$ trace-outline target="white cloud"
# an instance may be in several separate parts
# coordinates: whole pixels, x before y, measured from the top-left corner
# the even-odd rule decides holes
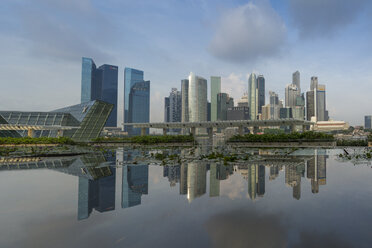
[[[239,7],[228,11],[223,15],[218,23],[215,34],[209,46],[209,51],[215,56],[221,59],[238,63],[250,61],[263,57],[270,57],[275,55],[280,52],[281,48],[285,43],[287,38],[287,30],[285,24],[281,18],[270,5],[268,1],[262,1],[258,2],[250,2],[245,5]]]
[[[232,97],[233,97],[235,102],[236,102],[240,99],[243,94],[243,93],[247,91],[247,87],[248,82],[245,77],[241,74],[239,74],[232,73],[226,77],[222,77],[221,80],[221,91],[225,93],[227,93]]]

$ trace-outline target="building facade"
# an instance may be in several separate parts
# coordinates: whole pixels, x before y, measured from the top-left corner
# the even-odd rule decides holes
[[[252,120],[256,120],[258,115],[258,92],[257,79],[255,74],[253,73],[252,73],[249,78],[248,83],[248,92],[249,90],[248,96],[248,100],[250,112],[250,119]]]
[[[128,112],[130,123],[148,123],[150,120],[150,81],[141,81],[143,82],[138,82],[133,85],[129,94],[129,112]],[[128,134],[131,135],[140,135],[141,133],[140,128],[131,128]],[[147,129],[145,134],[149,134],[149,130]]]
[[[189,99],[188,95],[189,93],[189,80],[187,79],[183,79],[185,80],[181,80],[181,109],[181,121],[184,122],[188,122],[189,120],[189,107],[188,109]]]
[[[250,115],[248,107],[229,107],[227,110],[227,120],[249,120]]]
[[[262,112],[262,108],[265,104],[265,79],[263,75],[259,75],[257,78],[258,96],[258,113],[261,114]]]
[[[228,108],[230,108],[234,107],[234,103],[233,98],[229,97],[230,96],[226,93],[220,93],[218,94],[217,95],[217,120],[221,121],[223,120],[227,120],[227,112]]]
[[[221,93],[221,77],[212,76],[211,79],[211,116],[210,120],[212,121],[216,121],[217,119],[217,94]]]
[[[292,76],[292,84],[296,85],[297,88],[299,92],[301,92],[300,79],[300,73],[301,72],[297,71],[293,73]]]
[[[370,116],[365,116],[364,121],[364,128],[367,129],[372,129],[372,115],[368,115]]]
[[[100,100],[114,105],[114,108],[109,117],[105,125],[107,127],[117,127],[117,112],[118,90],[118,68],[117,66],[105,64],[97,68],[94,62],[91,58],[82,57],[82,67],[81,90],[81,103],[87,102],[95,100]]]
[[[285,91],[285,106],[288,107],[292,107],[296,106],[296,102],[297,98],[300,94],[300,92],[296,85],[294,84],[290,84],[286,86]]]
[[[132,123],[139,122],[137,123],[149,122],[150,113],[150,109],[149,105],[150,101],[150,81],[144,81],[144,72],[142,71],[130,68],[125,68],[124,73],[124,123]],[[129,135],[140,135],[140,130],[135,130],[130,126],[124,126],[124,131],[128,132]]]
[[[188,111],[189,109],[189,121],[192,122],[196,122],[207,121],[207,80],[201,77],[197,76],[193,73],[190,73],[189,78]]]

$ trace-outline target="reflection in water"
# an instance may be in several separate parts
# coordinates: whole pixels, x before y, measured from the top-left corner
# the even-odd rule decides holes
[[[141,204],[141,196],[144,194],[148,194],[148,165],[125,165],[122,169],[122,205],[121,203],[122,208],[126,208],[136,206]]]
[[[265,193],[265,183],[266,167],[268,168],[269,182],[279,177],[280,172],[284,170],[285,177],[285,184],[292,189],[293,198],[299,200],[301,196],[301,180],[306,174],[311,183],[311,193],[318,193],[320,185],[326,185],[326,163],[327,155],[315,149],[312,155],[296,156],[289,156],[277,155],[269,150],[259,150],[252,153],[261,155],[258,160],[241,162],[226,165],[221,162],[212,162],[197,160],[189,162],[183,162],[179,165],[163,166],[163,177],[167,177],[171,188],[179,184],[179,195],[186,195],[189,202],[206,194],[208,172],[209,170],[209,197],[220,197],[221,186],[219,181],[228,179],[234,172],[240,174],[247,182],[247,192],[250,199],[255,200],[259,197],[263,197]],[[58,159],[54,158],[41,161],[31,159],[27,161],[0,164],[0,170],[30,169],[45,168],[76,176],[78,177],[78,221],[88,218],[94,209],[99,212],[113,211],[115,208],[116,167],[112,166],[115,162],[122,165],[121,208],[127,208],[140,205],[142,196],[148,194],[149,168],[148,164],[138,164],[132,162],[134,157],[143,156],[143,152],[136,150],[124,151],[118,148],[117,153],[102,154],[98,153],[78,157]],[[195,152],[200,153],[207,152],[198,148]]]

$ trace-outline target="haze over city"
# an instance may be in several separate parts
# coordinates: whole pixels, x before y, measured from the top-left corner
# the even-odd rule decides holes
[[[144,70],[146,80],[151,80],[151,122],[163,121],[163,102],[172,87],[180,89],[181,79],[187,78],[191,71],[209,80],[210,76],[222,76],[222,91],[228,93],[237,100],[248,90],[248,77],[251,72],[264,75],[266,80],[266,100],[269,90],[274,91],[284,100],[284,87],[292,82],[292,73],[297,70],[301,72],[301,83],[303,91],[309,90],[311,76],[318,76],[319,83],[327,85],[327,107],[332,119],[348,121],[351,125],[362,125],[364,116],[370,113],[371,107],[368,101],[372,89],[371,50],[372,34],[368,31],[372,22],[371,2],[365,0],[347,1],[312,1],[298,0],[270,1],[170,1],[70,1],[63,0],[9,1],[1,2],[0,14],[1,52],[0,79],[2,87],[0,94],[0,105],[2,109],[47,111],[80,102],[81,80],[81,57],[92,57],[97,64],[113,64],[119,67],[118,123],[122,123],[123,101],[124,68],[129,67]]]

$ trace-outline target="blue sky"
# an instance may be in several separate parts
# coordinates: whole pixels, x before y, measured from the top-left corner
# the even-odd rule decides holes
[[[105,63],[119,65],[119,120],[122,120],[124,66],[144,70],[146,80],[151,80],[151,121],[163,121],[163,98],[168,95],[171,87],[180,87],[180,80],[187,77],[190,71],[209,79],[213,75],[222,76],[222,89],[238,100],[247,88],[247,75],[252,72],[263,74],[266,79],[266,90],[276,91],[284,99],[284,87],[290,83],[292,73],[298,69],[301,74],[301,89],[308,90],[311,76],[318,76],[320,82],[327,86],[327,106],[332,119],[349,121],[353,126],[363,124],[363,115],[372,114],[371,94],[372,90],[372,33],[370,29],[372,22],[372,4],[367,0],[290,0],[276,1],[260,0],[252,1],[232,0],[228,1],[216,0],[144,0],[138,1],[116,0],[95,1],[87,0],[2,0],[0,4],[0,110],[49,110],[78,103],[80,99],[81,67],[81,57],[92,57],[98,66]]]

